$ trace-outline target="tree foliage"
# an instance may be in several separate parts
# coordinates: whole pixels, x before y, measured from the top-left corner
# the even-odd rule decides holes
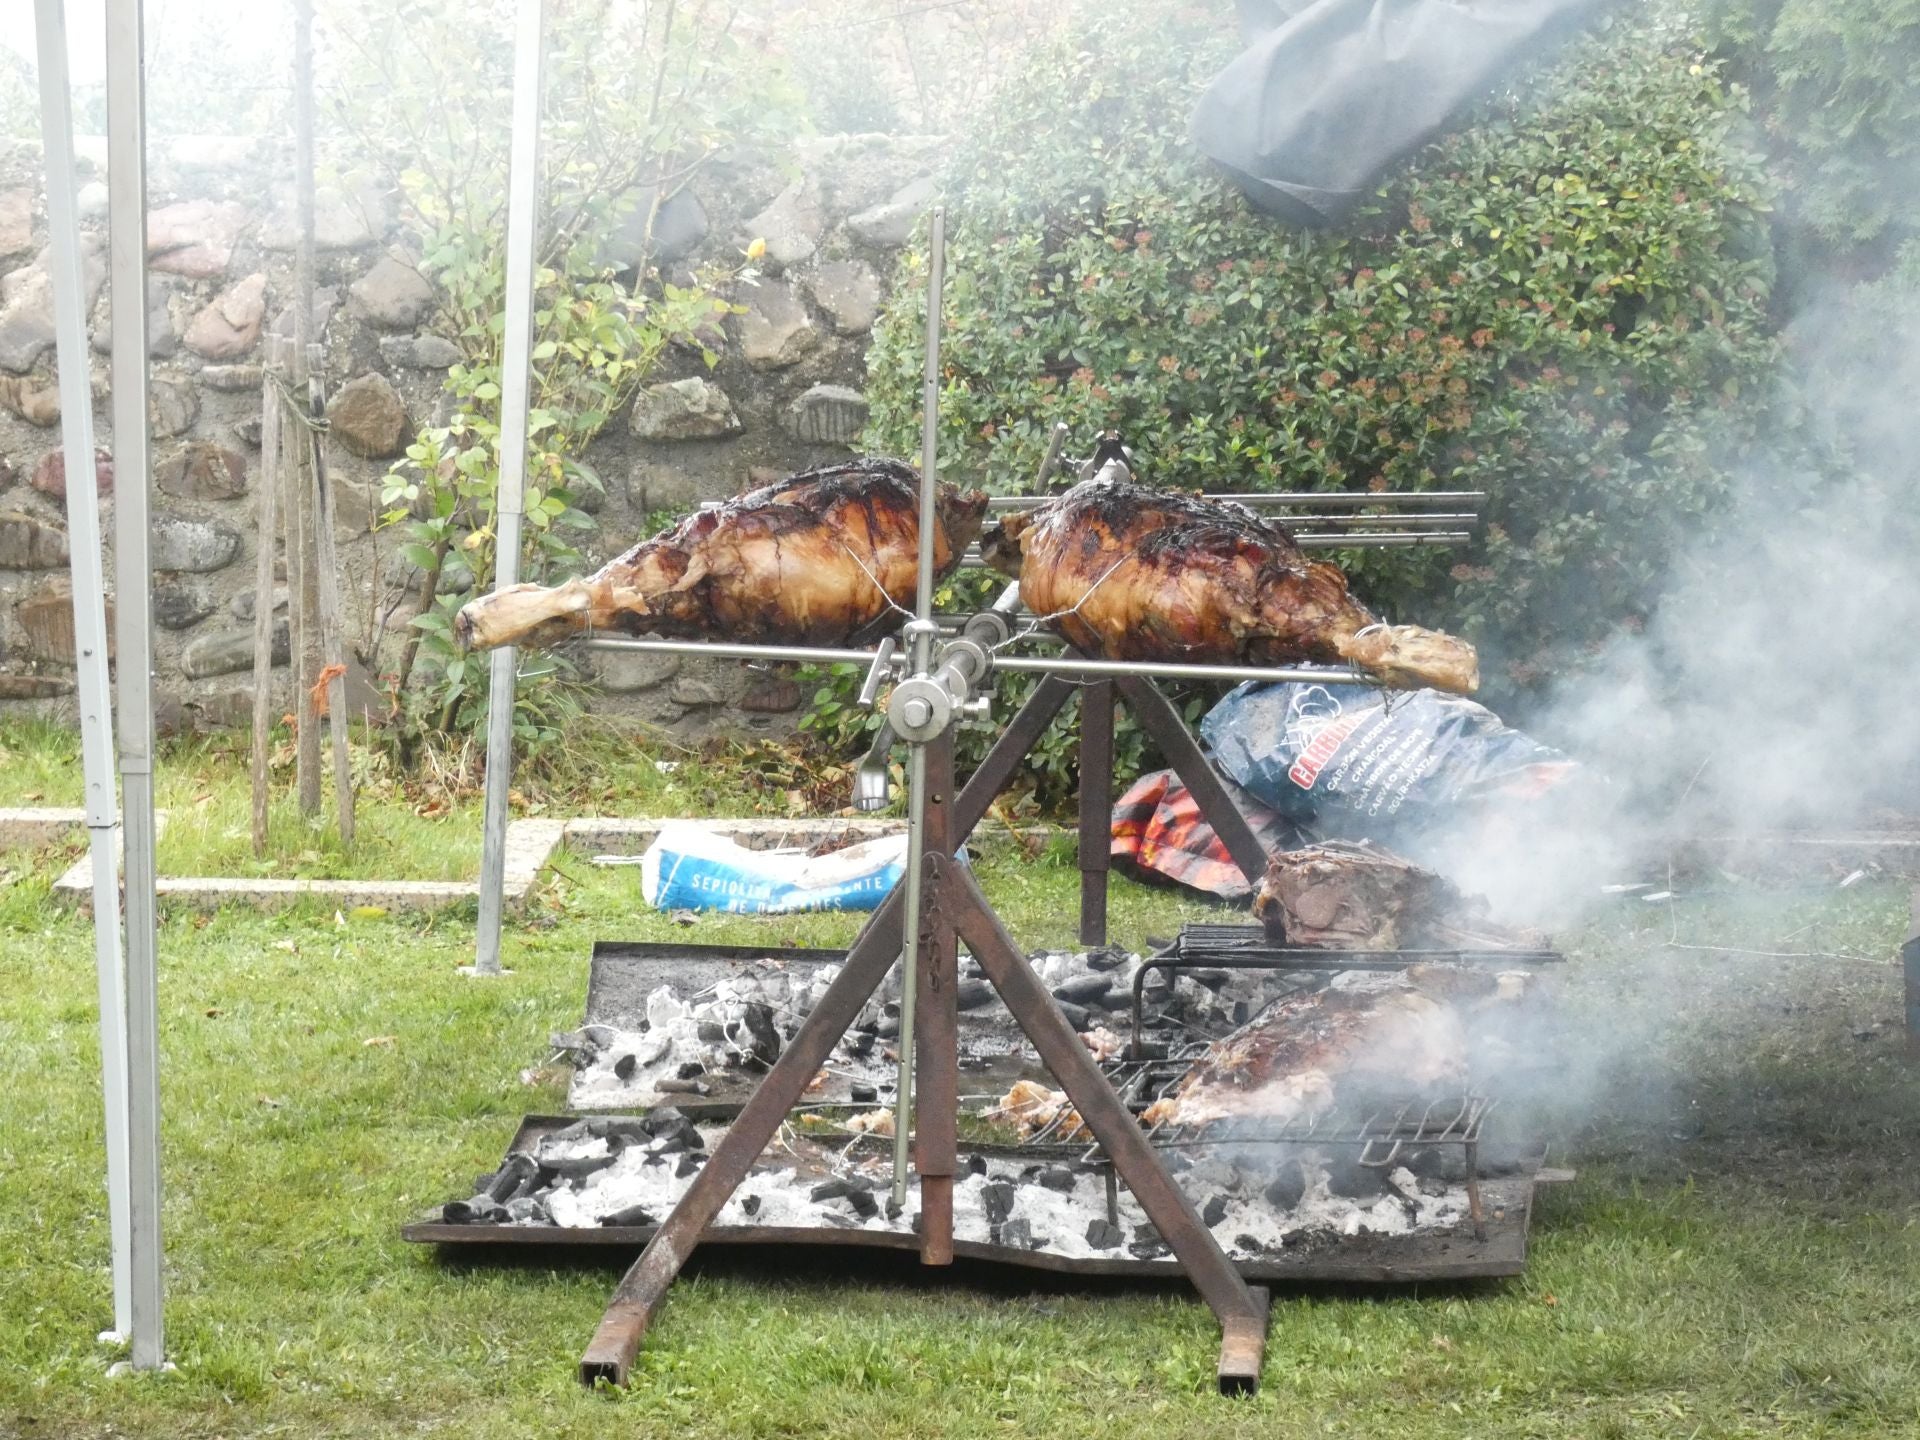
[[[1470,551],[1369,551],[1340,555],[1361,593],[1394,618],[1461,626],[1482,646],[1495,698],[1576,661],[1615,627],[1638,625],[1656,599],[1673,545],[1727,500],[1731,461],[1755,439],[1775,350],[1766,311],[1771,275],[1758,159],[1741,146],[1742,98],[1685,32],[1639,22],[1579,41],[1537,74],[1488,99],[1386,180],[1348,226],[1324,232],[1287,229],[1253,210],[1195,154],[1183,130],[1195,96],[1233,44],[1223,6],[1168,8],[1140,1],[1114,6],[1039,53],[968,139],[951,176],[941,462],[944,472],[1005,492],[1033,473],[1055,420],[1082,436],[1119,427],[1154,482],[1210,489],[1487,490],[1483,536]],[[917,434],[925,260],[910,252],[871,356],[872,448],[906,450]]]

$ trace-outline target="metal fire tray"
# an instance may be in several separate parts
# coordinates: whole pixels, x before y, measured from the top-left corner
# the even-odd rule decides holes
[[[616,941],[596,941],[593,947],[583,1023],[638,1030],[645,1016],[647,995],[661,984],[672,984],[683,996],[709,987],[751,966],[772,963],[804,973],[844,962],[844,950]],[[964,1068],[970,1086],[1004,1089],[1016,1079],[1042,1074],[1004,1007],[997,1004],[960,1013],[960,1040]],[[731,1118],[745,1104],[765,1072],[743,1069],[709,1072],[700,1077],[710,1094],[657,1093],[647,1086],[631,1086],[612,1101],[581,1092],[577,1072],[566,1103],[580,1112],[637,1109],[669,1104],[696,1120]],[[853,1105],[850,1078],[830,1067],[824,1084],[807,1098],[813,1106]]]
[[[1396,1285],[1439,1280],[1509,1277],[1524,1272],[1535,1186],[1572,1179],[1571,1173],[1528,1163],[1510,1173],[1481,1180],[1486,1219],[1485,1238],[1477,1240],[1469,1228],[1314,1238],[1307,1243],[1234,1263],[1248,1281]],[[462,1249],[475,1246],[525,1248],[531,1257],[547,1246],[608,1248],[623,1254],[641,1248],[656,1232],[653,1226],[564,1227],[504,1224],[448,1224],[435,1213],[401,1228],[404,1241]],[[1175,1260],[1072,1256],[956,1238],[953,1250],[961,1257],[1074,1276],[1125,1276],[1176,1279],[1183,1273]],[[910,1252],[917,1248],[917,1237],[909,1231],[858,1228],[716,1225],[702,1243],[748,1246],[851,1245]],[[535,1147],[543,1136],[572,1124],[575,1116],[530,1115],[523,1119],[503,1155]],[[1013,1160],[1032,1158],[1030,1147],[966,1145],[962,1153]]]

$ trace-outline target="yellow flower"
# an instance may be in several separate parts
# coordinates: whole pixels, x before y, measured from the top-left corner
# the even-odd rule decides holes
[[[756,261],[762,258],[766,254],[767,245],[764,238],[755,238],[747,248],[746,255],[749,260]]]

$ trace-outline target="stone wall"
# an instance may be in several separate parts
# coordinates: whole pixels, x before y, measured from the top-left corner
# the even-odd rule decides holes
[[[654,247],[670,277],[684,280],[707,258],[737,263],[752,238],[767,241],[760,279],[731,297],[746,308],[714,338],[721,360],[710,373],[698,355],[673,351],[627,412],[616,417],[585,457],[607,485],[585,548],[595,564],[639,538],[649,511],[683,508],[847,453],[867,417],[861,388],[868,331],[884,299],[896,252],[931,198],[936,140],[845,135],[803,141],[788,155],[716,163],[656,217]],[[260,337],[267,329],[289,334],[294,233],[284,151],[247,140],[189,138],[156,143],[150,162],[148,304],[152,361],[153,549],[158,717],[170,729],[242,723],[249,712],[261,400]],[[322,193],[318,218],[317,307],[324,321],[343,592],[356,696],[370,703],[399,643],[369,650],[373,614],[390,606],[406,578],[390,537],[373,535],[381,476],[418,426],[443,415],[442,377],[458,350],[439,332],[434,291],[415,269],[418,242],[384,195]],[[59,423],[39,153],[22,146],[0,154],[0,712],[71,706],[73,654]],[[776,728],[801,704],[796,685],[740,667],[625,654],[593,660],[603,705],[682,730]],[[114,477],[107,401],[104,144],[85,140],[80,205],[88,262],[99,492],[110,518]],[[606,260],[632,263],[640,236],[616,236]]]

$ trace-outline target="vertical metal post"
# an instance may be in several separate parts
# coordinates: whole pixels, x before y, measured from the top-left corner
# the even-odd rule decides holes
[[[931,670],[933,623],[934,530],[937,523],[937,464],[940,334],[944,284],[944,209],[936,206],[931,215],[922,442],[915,618],[906,628],[910,643],[908,674],[925,677]],[[919,936],[923,902],[927,769],[924,743],[912,743],[908,755],[908,848],[903,884],[906,909],[901,977],[892,1197],[903,1205],[909,1172]]]
[[[1910,903],[1911,920],[1908,937],[1902,947],[1907,1054],[1910,1059],[1920,1062],[1920,887],[1912,892]]]
[[[518,582],[529,415],[537,208],[540,188],[540,123],[544,74],[543,0],[520,0],[516,35],[508,202],[499,473],[496,509],[496,590]],[[482,854],[475,974],[499,974],[508,796],[512,766],[512,738],[517,650],[509,645],[491,652]]]
[[[117,806],[103,576],[82,255],[77,216],[67,48],[62,0],[36,0],[37,49],[55,316],[63,452],[67,477],[67,508],[86,815],[91,857],[113,1283],[113,1330],[123,1337],[132,1331],[127,1113],[125,988],[116,854]]]
[[[112,419],[116,475],[116,618],[120,763],[123,791],[128,1053],[132,1363],[135,1369],[157,1369],[164,1364],[156,946],[157,940],[154,854],[151,576],[148,517],[150,496],[143,30],[141,0],[106,0],[106,60],[110,226]]]
[[[1080,941],[1084,946],[1101,946],[1107,943],[1107,911],[1113,803],[1115,706],[1113,681],[1105,680],[1090,682],[1081,689],[1081,740],[1078,806],[1078,861],[1081,877]]]

